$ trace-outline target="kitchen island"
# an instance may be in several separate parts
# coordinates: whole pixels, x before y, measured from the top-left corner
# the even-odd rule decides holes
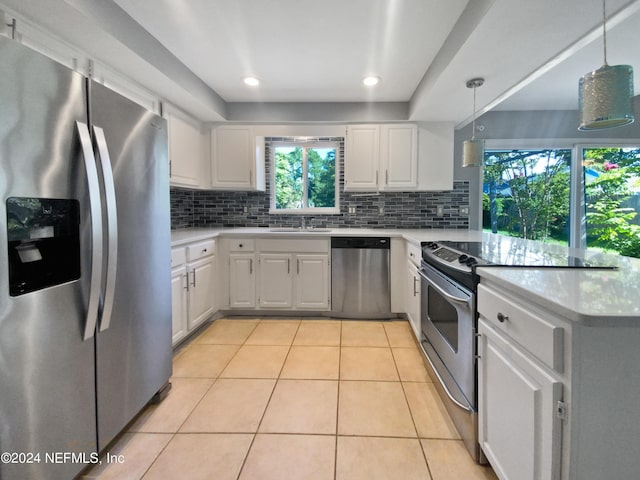
[[[478,343],[479,435],[481,446],[500,479],[532,478],[584,480],[637,478],[640,467],[640,418],[637,412],[637,399],[640,395],[640,348],[640,301],[638,297],[640,282],[640,263],[636,258],[610,257],[617,270],[486,267],[478,269],[480,284],[478,288]]]

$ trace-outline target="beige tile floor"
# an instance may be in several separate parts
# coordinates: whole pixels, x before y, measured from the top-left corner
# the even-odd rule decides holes
[[[199,479],[270,480],[305,479],[352,480],[365,479],[478,480],[497,479],[490,468],[476,465],[469,457],[431,382],[407,322],[229,318],[215,321],[188,345],[175,354],[171,394],[160,404],[147,407],[108,451],[113,455],[120,455],[122,463],[104,463],[85,474],[86,479]]]

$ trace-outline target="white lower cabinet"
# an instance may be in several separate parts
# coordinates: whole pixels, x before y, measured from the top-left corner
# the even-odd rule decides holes
[[[259,308],[276,308],[287,309],[293,307],[293,277],[291,269],[292,255],[282,254],[260,253],[259,258]]]
[[[479,420],[480,428],[479,437],[482,448],[498,476],[501,480],[548,480],[560,478],[561,422],[555,409],[562,397],[563,384],[505,336],[498,332],[487,322],[481,318],[479,322]]]
[[[640,363],[640,326],[635,321],[620,325],[613,319],[587,315],[586,319],[566,317],[557,311],[557,306],[519,289],[515,292],[490,278],[497,270],[488,268],[485,275],[480,268],[481,281],[478,287],[479,336],[479,434],[481,446],[500,480],[577,480],[636,479],[640,470],[640,423],[636,417],[640,377],[637,370]]]
[[[215,292],[214,277],[214,266],[215,258],[211,256],[205,259],[187,264],[189,285],[189,304],[188,327],[190,331],[197,327],[213,313],[215,304],[214,299]]]
[[[298,254],[260,253],[259,258],[258,307],[263,308],[284,309],[329,310],[329,287],[330,283],[329,270],[329,254]]]
[[[188,310],[187,273],[186,265],[182,265],[172,269],[171,274],[172,310],[172,342],[175,344],[187,335]]]
[[[231,253],[229,256],[229,308],[255,308],[256,304],[256,284],[254,267],[255,265],[255,255],[252,253]]]
[[[172,306],[172,340],[174,345],[195,329],[212,315],[216,309],[215,280],[216,273],[215,240],[208,240],[181,247],[172,248],[172,272],[171,276]]]
[[[260,238],[229,241],[229,269],[228,273],[229,309],[298,310],[308,310],[325,311],[330,309],[330,269],[329,242],[328,238],[291,239]]]
[[[299,309],[322,310],[330,310],[330,272],[329,268],[330,264],[328,254],[301,254],[295,256],[296,269],[295,288],[295,306]]]
[[[411,260],[407,260],[407,284],[405,288],[406,295],[405,302],[406,313],[412,329],[419,342],[421,338],[421,317],[420,319],[421,311],[420,277],[418,272],[418,268]]]

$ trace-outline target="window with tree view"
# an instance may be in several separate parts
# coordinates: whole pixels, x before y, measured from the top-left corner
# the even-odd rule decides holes
[[[337,164],[338,144],[331,142],[311,142],[307,143],[293,142],[281,142],[272,144],[273,154],[273,170],[272,211],[286,213],[333,213],[338,212]]]
[[[556,240],[563,243],[568,243],[568,223],[569,215],[571,150],[549,150],[492,150],[485,153],[483,197],[483,227],[492,231],[529,239],[548,241]]]
[[[640,257],[640,187],[640,148],[583,148],[583,169],[585,190],[584,194],[586,209],[586,234],[587,246],[611,250],[627,256]]]
[[[548,149],[486,149],[483,184],[483,228],[488,231],[525,238],[570,245],[579,248],[597,248],[627,256],[640,257],[640,149],[636,146],[592,146],[574,145],[568,148]],[[582,168],[572,173],[572,157],[581,160]]]

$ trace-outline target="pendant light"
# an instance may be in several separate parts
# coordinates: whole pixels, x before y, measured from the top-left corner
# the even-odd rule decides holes
[[[603,31],[604,65],[598,69],[581,77],[579,84],[579,98],[580,120],[579,130],[591,130],[611,128],[628,124],[634,122],[634,116],[632,108],[632,99],[634,91],[633,82],[633,68],[629,65],[621,65],[609,66],[607,62],[606,23],[606,11],[605,0],[603,0]]]
[[[463,161],[462,166],[467,167],[478,166],[482,165],[484,158],[484,140],[475,138],[475,134],[476,128],[475,124],[476,118],[476,88],[482,86],[484,82],[484,78],[475,78],[466,82],[467,88],[473,88],[473,109],[472,132],[472,139],[464,141],[463,146]]]

